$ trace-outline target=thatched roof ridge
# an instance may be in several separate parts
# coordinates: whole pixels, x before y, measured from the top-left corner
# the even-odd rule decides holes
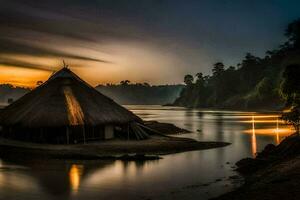
[[[104,124],[122,124],[134,121],[141,121],[141,119],[109,98],[99,92],[80,78],[68,68],[64,68],[53,74],[45,83],[44,83],[2,110],[0,114],[0,125],[7,126],[38,127],[55,127],[73,125],[88,125],[92,126]]]

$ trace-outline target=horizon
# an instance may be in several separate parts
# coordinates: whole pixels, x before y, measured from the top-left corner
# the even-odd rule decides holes
[[[130,80],[121,80],[120,82],[112,83],[113,82],[100,83],[95,85],[91,85],[94,87],[98,87],[103,86],[103,87],[114,86],[122,85],[122,81],[130,81],[126,84],[131,85],[148,84],[149,84],[150,87],[154,86],[184,86],[184,83],[177,83],[171,84],[167,83],[163,84],[151,84],[147,82],[133,82]],[[40,83],[37,82],[42,81],[42,83],[46,82],[52,75],[62,69],[63,67],[55,71],[54,71],[48,75],[48,77],[44,80],[36,80],[38,81],[32,84],[34,85],[27,85],[19,84],[21,85],[15,84],[13,84],[9,82],[0,82],[0,86],[5,85],[9,85],[15,88],[32,89],[34,89],[39,86]],[[68,67],[72,72],[73,70],[69,68],[69,65]]]
[[[45,81],[52,73],[60,68],[63,58],[70,65],[72,70],[93,86],[109,83],[114,84],[126,79],[139,83],[147,82],[152,85],[181,84],[185,74],[195,74],[199,72],[210,75],[213,63],[221,61],[227,66],[236,66],[248,52],[260,57],[264,56],[266,51],[278,47],[285,39],[284,32],[288,23],[300,17],[300,3],[296,1],[256,1],[252,2],[230,1],[219,2],[215,1],[189,1],[189,4],[178,1],[161,0],[149,1],[100,1],[94,0],[87,2],[81,0],[75,1],[46,1],[40,2],[17,0],[4,0],[0,9],[2,17],[0,25],[1,32],[0,37],[0,83],[7,83],[17,86],[35,87],[37,81]]]

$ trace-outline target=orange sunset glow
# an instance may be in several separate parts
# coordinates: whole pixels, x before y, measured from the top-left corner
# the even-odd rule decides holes
[[[5,83],[11,84],[15,86],[28,87],[32,87],[36,86],[37,81],[42,80],[46,80],[51,74],[51,72],[47,71],[34,69],[30,69],[15,67],[9,67],[1,65],[0,68],[1,73],[0,76],[0,84],[7,84]]]

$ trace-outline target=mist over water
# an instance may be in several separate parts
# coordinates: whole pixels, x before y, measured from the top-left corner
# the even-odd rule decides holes
[[[229,191],[238,186],[242,182],[231,179],[228,177],[238,175],[233,170],[234,163],[243,157],[254,157],[255,153],[262,150],[267,143],[277,144],[293,131],[280,121],[277,113],[265,113],[230,111],[219,111],[188,109],[175,107],[147,106],[125,106],[145,120],[156,120],[162,122],[173,123],[178,126],[192,131],[192,133],[176,136],[193,138],[200,141],[221,141],[233,143],[230,146],[214,149],[181,153],[163,156],[161,160],[141,162],[129,161],[66,161],[60,160],[46,161],[32,160],[34,161],[0,160],[0,199],[86,199],[99,199],[103,198],[116,199],[207,199]]]

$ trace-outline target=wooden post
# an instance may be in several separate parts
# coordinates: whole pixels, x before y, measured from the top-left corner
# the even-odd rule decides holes
[[[12,128],[11,125],[8,129],[8,134],[6,131],[5,137],[9,138],[12,137],[14,138],[16,136],[12,136]]]
[[[69,144],[69,128],[70,127],[66,126],[66,132],[67,144]]]
[[[40,128],[40,135],[39,139],[40,141],[39,142],[43,141],[44,137],[43,136],[43,128]]]
[[[84,124],[82,127],[83,135],[84,145],[86,143],[85,130]]]
[[[92,138],[95,139],[94,126],[92,126]]]
[[[127,126],[127,140],[129,140],[129,123]]]

